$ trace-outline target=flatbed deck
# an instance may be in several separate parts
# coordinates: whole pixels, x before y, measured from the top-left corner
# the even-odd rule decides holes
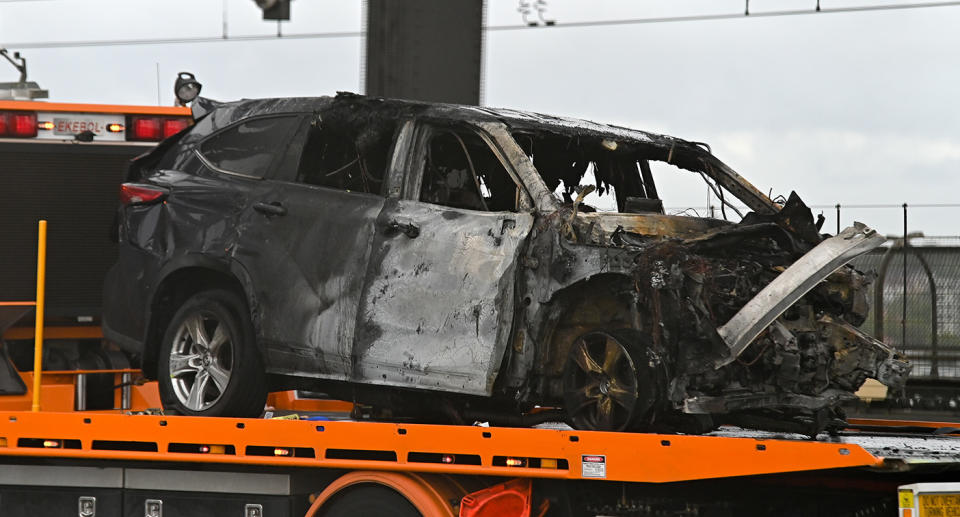
[[[597,432],[554,429],[505,428],[324,420],[279,420],[143,415],[89,412],[70,413],[0,411],[0,457],[60,458],[263,465],[267,466],[426,472],[433,473],[566,479],[601,479],[630,482],[659,483],[833,469],[861,469],[901,471],[914,466],[960,469],[960,437],[848,431],[838,436],[823,435],[814,441],[804,436],[726,428],[705,436],[662,434]]]

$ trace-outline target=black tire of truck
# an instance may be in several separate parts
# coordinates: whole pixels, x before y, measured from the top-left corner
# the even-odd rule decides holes
[[[362,485],[335,496],[333,500],[324,505],[324,509],[319,513],[323,517],[380,517],[384,516],[399,517],[421,517],[421,513],[404,497],[395,491],[387,487],[372,485]]]
[[[255,341],[254,332],[244,300],[234,292],[226,290],[210,290],[201,292],[189,298],[175,313],[163,335],[158,358],[158,380],[160,395],[165,411],[185,415],[202,416],[259,417],[263,412],[267,394],[267,379]]]
[[[665,400],[666,370],[662,359],[647,336],[633,329],[591,330],[578,337],[571,346],[563,372],[564,407],[569,424],[576,429],[607,431],[649,430],[661,410]]]

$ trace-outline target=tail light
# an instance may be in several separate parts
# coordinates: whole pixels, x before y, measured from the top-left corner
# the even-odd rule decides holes
[[[160,141],[162,134],[161,121],[160,117],[131,116],[131,122],[126,125],[130,129],[127,135],[127,140],[144,141]]]
[[[164,188],[151,185],[131,183],[125,183],[121,185],[120,197],[122,205],[141,205],[150,204],[161,201],[167,197],[168,190]]]
[[[163,137],[166,138],[170,137],[184,129],[190,125],[190,120],[185,118],[169,118],[163,120]]]
[[[176,134],[190,125],[192,121],[189,117],[166,117],[150,116],[132,115],[127,117],[126,130],[127,128],[126,138],[130,141],[158,141]]]
[[[0,111],[0,136],[20,138],[28,138],[37,136],[38,126],[36,112],[16,111]]]

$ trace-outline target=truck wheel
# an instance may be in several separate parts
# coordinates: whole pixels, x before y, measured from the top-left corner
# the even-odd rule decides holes
[[[649,422],[651,417],[661,400],[665,378],[662,361],[645,336],[632,329],[589,331],[576,339],[571,347],[563,374],[564,404],[570,423],[575,429],[610,431],[620,431],[638,428]]]
[[[320,515],[324,517],[380,517],[384,516],[403,517],[421,517],[421,513],[405,498],[390,488],[372,485],[367,485],[350,489],[330,502]]]
[[[165,408],[184,415],[207,416],[257,417],[262,413],[267,396],[266,377],[255,343],[253,331],[244,301],[234,292],[223,290],[212,290],[199,293],[188,299],[173,316],[163,337],[158,358],[158,376],[161,399]]]

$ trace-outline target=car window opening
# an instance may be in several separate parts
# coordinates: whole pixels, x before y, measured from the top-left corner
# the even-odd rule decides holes
[[[332,127],[315,125],[310,128],[298,167],[297,182],[349,191],[380,194],[382,185],[387,151],[390,142],[381,142],[376,139],[368,139],[372,145],[361,146],[358,138],[348,138],[349,133]]]
[[[714,218],[735,222],[744,217],[745,210],[749,210],[740,199],[723,187],[706,172],[684,169],[673,164],[658,160],[650,160],[648,164],[656,178],[659,191],[666,204],[664,210],[666,214],[704,218]],[[708,162],[702,165],[708,172],[711,166]]]
[[[578,209],[583,212],[644,212],[663,213],[663,207],[647,161],[632,151],[625,150],[616,142],[610,140],[573,138],[559,135],[542,135],[516,134],[515,139],[531,160],[548,187],[564,204],[572,204],[581,192],[590,185],[596,188],[585,196]]]
[[[480,137],[472,132],[440,129],[430,140],[427,149],[420,200],[426,202],[457,208],[487,211],[516,211],[518,202],[518,188],[496,155]]]
[[[205,140],[200,147],[200,152],[207,161],[219,170],[247,176],[260,178],[266,175],[275,158],[285,147],[284,140],[296,123],[296,116],[279,116],[254,119],[236,125],[218,133]]]

